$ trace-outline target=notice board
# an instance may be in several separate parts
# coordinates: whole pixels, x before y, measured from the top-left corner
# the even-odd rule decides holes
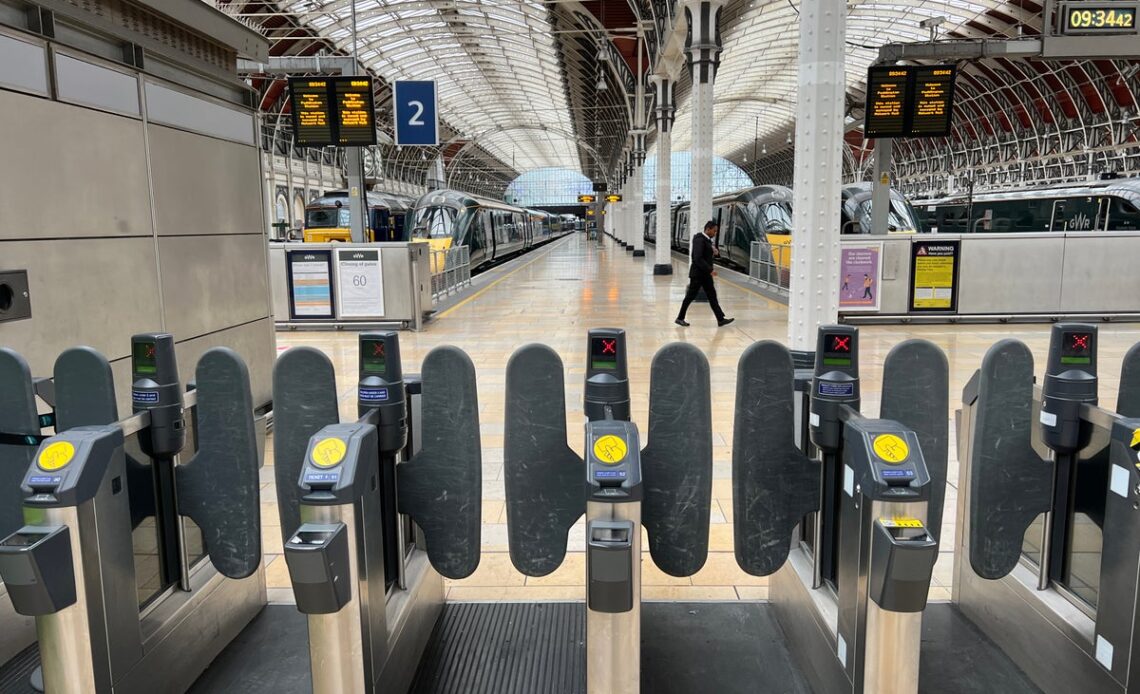
[[[294,144],[299,147],[350,146],[362,146],[375,145],[377,141],[375,125],[373,87],[370,76],[336,76],[332,77],[305,77],[289,79],[290,103]]]
[[[911,244],[911,266],[910,311],[938,311],[951,312],[956,311],[958,269],[960,254],[960,240],[936,241],[916,241]]]
[[[381,262],[379,249],[370,250],[358,249],[338,249],[336,253],[337,277],[337,293],[338,315],[342,318],[382,318],[384,314],[384,300]]]
[[[332,268],[332,252],[328,250],[299,251],[287,251],[286,265],[289,293],[290,317],[294,319],[331,319],[335,318],[333,299]]]
[[[882,243],[871,243],[865,245],[853,246],[841,245],[839,305],[840,310],[845,312],[862,311],[878,311],[880,307],[879,299],[881,278]]]

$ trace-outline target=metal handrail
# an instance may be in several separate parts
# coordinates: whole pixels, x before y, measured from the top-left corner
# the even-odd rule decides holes
[[[749,277],[766,288],[783,295],[788,295],[790,286],[790,265],[791,249],[790,245],[774,245],[766,240],[753,240],[750,250]]]
[[[432,296],[434,301],[448,296],[471,284],[470,249],[466,246],[458,246],[446,249],[431,251],[430,258]]]

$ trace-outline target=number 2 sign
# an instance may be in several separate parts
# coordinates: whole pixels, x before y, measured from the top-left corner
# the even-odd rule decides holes
[[[400,146],[435,146],[439,144],[438,129],[438,104],[436,83],[432,81],[395,81],[394,86],[395,118],[396,128],[396,144]]]

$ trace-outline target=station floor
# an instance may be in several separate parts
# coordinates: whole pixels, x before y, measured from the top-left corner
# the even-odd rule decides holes
[[[768,598],[767,579],[749,576],[737,566],[733,553],[733,512],[731,482],[731,449],[737,361],[745,348],[761,338],[787,342],[787,308],[750,288],[745,277],[722,270],[717,286],[723,308],[736,322],[719,330],[706,304],[693,304],[687,329],[672,324],[687,282],[684,259],[674,255],[672,276],[653,276],[653,246],[648,246],[646,258],[635,258],[608,239],[599,244],[580,233],[548,245],[516,261],[438,315],[421,331],[400,334],[405,373],[417,371],[430,348],[449,343],[465,350],[476,365],[483,458],[482,556],[477,571],[467,579],[447,582],[447,598],[451,601],[584,599],[584,524],[571,529],[567,559],[557,571],[537,579],[515,571],[508,554],[502,471],[505,367],[515,348],[531,342],[546,343],[561,355],[565,369],[569,445],[581,454],[583,440],[582,386],[587,328],[620,327],[627,331],[634,422],[646,431],[650,362],[657,349],[673,341],[688,341],[704,351],[711,365],[714,472],[710,551],[705,567],[691,578],[676,579],[655,569],[646,550],[643,561],[643,598],[649,600],[763,600]],[[992,343],[1007,336],[1025,341],[1035,355],[1039,375],[1048,341],[1049,325],[904,325],[860,327],[864,413],[877,414],[882,361],[894,344],[911,337],[928,338],[947,352],[950,366],[950,411],[960,406],[961,390]],[[350,332],[278,332],[278,351],[305,344],[325,351],[337,367],[342,419],[354,418],[357,336]],[[293,603],[279,529],[270,444],[262,477],[262,521],[270,602]],[[1120,363],[1126,350],[1140,339],[1140,325],[1100,325],[1101,403],[1115,404]],[[953,420],[942,548],[929,597],[936,601],[949,600],[953,574],[952,553],[958,478]]]

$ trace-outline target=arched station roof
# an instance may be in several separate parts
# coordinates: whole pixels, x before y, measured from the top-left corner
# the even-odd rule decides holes
[[[273,56],[348,55],[353,51],[353,8],[357,56],[377,78],[378,123],[390,133],[390,82],[400,79],[435,79],[439,84],[443,129],[439,149],[380,147],[384,168],[397,176],[422,179],[436,157],[441,157],[449,180],[472,181],[475,191],[499,196],[520,173],[544,167],[568,168],[600,182],[615,174],[628,147],[636,84],[657,68],[658,50],[684,14],[677,0],[354,0],[229,0],[213,0],[217,6],[261,30],[273,43]],[[895,175],[903,187],[934,191],[966,176],[985,187],[1077,179],[1104,171],[1140,175],[1140,62],[1120,60],[1061,60],[990,57],[960,62],[953,133],[949,138],[895,141]],[[791,183],[798,66],[799,0],[726,0],[719,24],[724,45],[715,91],[715,153],[741,166],[757,183]],[[941,18],[939,41],[1036,37],[1042,33],[1043,0],[850,0],[845,4],[847,33],[847,180],[867,178],[873,157],[861,130],[866,71],[884,44],[928,41],[931,35],[922,20]],[[279,147],[287,146],[287,100],[280,76],[250,75],[266,115],[267,136]],[[678,81],[673,147],[682,151],[690,146],[689,82],[684,68]],[[646,122],[652,154],[655,129],[651,115]],[[647,88],[644,104],[652,106],[652,91]]]

